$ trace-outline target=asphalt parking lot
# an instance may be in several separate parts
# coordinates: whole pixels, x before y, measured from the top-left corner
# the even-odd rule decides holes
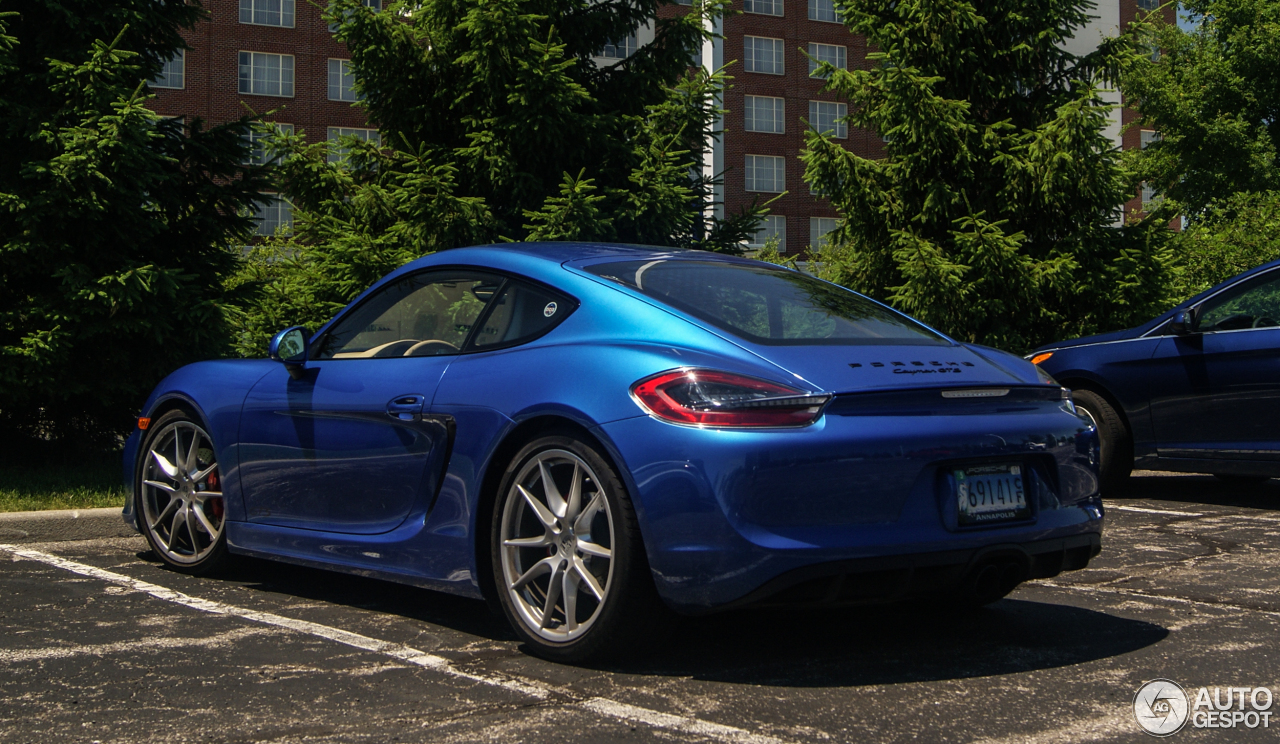
[[[562,667],[524,655],[510,632],[482,603],[383,582],[259,561],[245,561],[228,577],[197,579],[167,571],[148,553],[141,537],[9,545],[0,554],[0,742],[744,742],[1100,742],[1149,740],[1132,719],[1133,694],[1146,679],[1169,678],[1185,686],[1280,686],[1280,479],[1249,488],[1224,484],[1210,477],[1147,475],[1110,503],[1103,552],[1087,570],[1025,585],[1008,598],[975,614],[955,616],[925,607],[742,612],[686,621],[671,632],[661,651],[624,665],[598,668]],[[1175,741],[1270,741],[1280,738],[1280,720],[1267,729],[1182,730]]]

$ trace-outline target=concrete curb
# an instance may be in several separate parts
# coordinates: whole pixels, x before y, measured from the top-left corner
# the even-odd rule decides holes
[[[121,508],[108,508],[0,513],[0,543],[28,543],[85,540],[135,536],[139,534],[123,521]]]

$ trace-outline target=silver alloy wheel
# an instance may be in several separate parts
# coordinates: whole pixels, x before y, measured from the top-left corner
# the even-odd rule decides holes
[[[608,598],[612,581],[614,533],[613,515],[599,478],[585,461],[570,451],[556,449],[539,452],[520,470],[505,501],[500,529],[502,570],[508,597],[527,629],[549,642],[564,643],[580,637],[595,623]]]
[[[181,564],[195,564],[206,558],[216,545],[224,527],[225,511],[212,443],[207,433],[193,422],[176,420],[159,432],[152,440],[143,465],[140,501],[142,516],[158,550],[170,561]]]

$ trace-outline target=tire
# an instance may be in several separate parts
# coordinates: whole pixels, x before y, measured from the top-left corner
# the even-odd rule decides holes
[[[225,521],[226,511],[220,488],[220,477],[213,442],[200,423],[184,410],[174,410],[165,414],[152,423],[144,440],[134,487],[135,509],[144,535],[157,555],[172,569],[194,575],[206,575],[224,568],[231,561],[226,545]]]
[[[1093,421],[1098,431],[1100,440],[1100,489],[1103,496],[1113,496],[1126,482],[1132,472],[1133,462],[1133,446],[1131,434],[1120,415],[1108,401],[1097,393],[1090,390],[1081,389],[1073,391],[1074,404]]]
[[[578,663],[635,651],[639,641],[653,637],[666,612],[654,586],[633,507],[617,472],[592,444],[569,432],[538,437],[520,450],[503,473],[492,516],[491,553],[495,588],[505,616],[532,654],[557,662]]]

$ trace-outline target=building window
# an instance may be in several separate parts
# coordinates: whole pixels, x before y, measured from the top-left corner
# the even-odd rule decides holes
[[[783,41],[779,39],[749,36],[744,36],[745,70],[749,72],[754,72],[779,75],[784,74]]]
[[[149,82],[152,88],[181,89],[185,87],[185,50],[179,48],[173,56],[165,62],[159,74]]]
[[[276,234],[277,230],[283,229],[285,233],[291,232],[293,221],[293,207],[287,200],[275,194],[263,194],[267,201],[258,205],[258,211],[254,217],[257,224],[256,234],[260,236],[271,236]]]
[[[755,96],[747,95],[744,99],[744,130],[750,132],[785,133],[784,118],[784,98]]]
[[[778,16],[783,16],[783,4],[782,0],[744,0],[744,12],[751,13]]]
[[[375,129],[329,127],[327,131],[327,139],[330,143],[328,159],[329,163],[337,163],[346,157],[348,150],[341,145],[341,138],[351,136],[366,142],[372,142],[380,145],[380,133]]]
[[[1142,207],[1145,209],[1150,205],[1154,206],[1160,202],[1162,197],[1156,193],[1155,188],[1147,182],[1141,183],[1141,199]],[[1161,135],[1158,131],[1152,130],[1141,130],[1140,145],[1141,149],[1146,149],[1151,143],[1161,140]]]
[[[748,247],[759,249],[764,247],[772,237],[777,239],[778,249],[781,253],[786,251],[786,218],[782,216],[771,215],[765,217],[749,243]]]
[[[635,53],[638,48],[637,36],[633,33],[628,35],[620,40],[612,43],[606,44],[598,56],[610,59],[624,59]]]
[[[266,25],[271,26],[294,27],[295,0],[239,0],[239,21],[243,24]]]
[[[830,64],[838,69],[847,69],[846,61],[847,57],[847,48],[843,46],[817,43],[808,43],[808,53],[810,57],[808,61],[810,77],[825,77],[818,73],[818,64],[824,62]]]
[[[349,60],[335,59],[328,59],[328,100],[343,101],[357,101],[361,98],[354,89],[355,78]]]
[[[252,52],[239,52],[239,92],[245,94],[288,97],[294,97],[294,57],[290,55],[283,55]]]
[[[293,134],[294,128],[293,124],[277,123],[267,123],[274,131],[255,129],[249,133],[249,142],[252,148],[246,163],[252,165],[261,165],[270,161],[278,154],[270,140],[277,134]]]
[[[810,217],[810,248],[815,251],[821,251],[828,242],[828,234],[832,232],[837,226],[837,220],[834,218],[828,218]]]
[[[780,193],[785,191],[785,161],[783,157],[756,155],[746,155],[746,191],[773,193]]]
[[[362,0],[362,5],[370,8],[379,13],[382,9],[382,0]],[[339,27],[339,24],[335,23],[330,23],[328,27],[329,33],[336,33]]]
[[[847,139],[847,125],[843,120],[847,115],[847,104],[817,101],[809,101],[809,124],[816,131],[820,133],[830,133],[832,137],[839,139]]]
[[[1138,6],[1141,11],[1146,12],[1151,12],[1157,10],[1161,4],[1161,0],[1138,0]]]
[[[834,4],[834,0],[809,0],[808,5],[808,18],[811,20],[837,23],[841,22],[837,16]]]

